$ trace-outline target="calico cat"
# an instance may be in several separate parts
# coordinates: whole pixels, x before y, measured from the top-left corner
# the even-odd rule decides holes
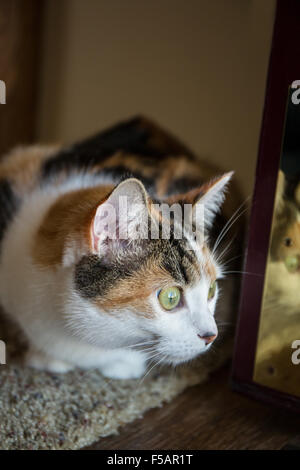
[[[140,377],[144,373],[147,361],[156,358],[165,363],[176,364],[188,361],[208,350],[219,333],[214,315],[219,292],[218,281],[225,274],[213,246],[226,219],[219,212],[232,172],[215,178],[215,169],[210,165],[201,163],[178,141],[144,118],[134,118],[73,146],[66,148],[36,146],[18,149],[3,158],[0,163],[0,302],[4,309],[21,327],[30,342],[25,362],[32,367],[57,372],[65,372],[75,367],[100,369],[105,376],[116,378]],[[145,234],[144,225],[151,218],[161,228],[165,219],[151,207],[160,202],[191,206],[193,232],[184,226],[182,237],[178,240],[174,235],[175,221],[171,222],[169,238],[165,238],[161,229],[157,238],[136,236],[136,232]],[[100,223],[107,208],[112,208],[116,217],[117,230],[115,238],[103,234]],[[121,239],[119,231],[123,213],[118,201],[126,196],[128,230],[127,239]],[[200,243],[195,234],[200,228],[195,225],[194,213],[204,204],[204,238]],[[233,287],[228,286],[222,304],[224,312],[233,309]]]

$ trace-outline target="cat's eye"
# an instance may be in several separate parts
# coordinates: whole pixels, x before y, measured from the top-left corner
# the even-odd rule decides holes
[[[292,240],[290,237],[288,237],[284,239],[284,245],[288,247],[292,246],[293,245]]]
[[[289,272],[292,273],[296,272],[299,268],[299,260],[298,256],[287,256],[284,261],[286,267]]]
[[[158,299],[162,307],[166,310],[172,310],[176,308],[179,304],[181,299],[181,294],[180,289],[174,286],[175,287],[170,287],[160,290],[158,294]]]
[[[208,292],[208,300],[210,300],[215,296],[216,288],[216,281],[213,281],[210,286]]]

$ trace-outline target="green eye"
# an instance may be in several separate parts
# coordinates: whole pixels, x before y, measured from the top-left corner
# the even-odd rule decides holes
[[[180,290],[176,287],[169,287],[171,288],[166,288],[161,290],[158,295],[158,298],[160,303],[163,308],[167,310],[171,310],[177,307],[180,301],[181,295],[181,294]]]
[[[212,299],[214,297],[216,290],[216,281],[213,281],[210,286],[209,288],[208,295],[208,300]]]
[[[297,271],[299,267],[299,260],[297,256],[287,256],[284,261],[286,267],[289,272],[293,273]]]

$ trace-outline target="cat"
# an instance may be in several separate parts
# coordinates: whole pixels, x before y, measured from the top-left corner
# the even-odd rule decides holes
[[[107,377],[120,379],[137,378],[144,374],[149,360],[175,365],[189,361],[208,350],[219,334],[214,313],[220,291],[219,281],[224,275],[224,269],[212,245],[221,243],[217,237],[227,218],[220,211],[232,171],[215,178],[215,170],[211,165],[199,162],[181,143],[145,118],[137,117],[117,125],[89,139],[66,148],[55,146],[30,146],[14,150],[0,160],[0,302],[5,312],[20,325],[28,340],[29,348],[24,362],[31,367],[62,374],[74,368],[97,368]],[[163,225],[164,219],[153,209],[155,202],[168,204],[191,205],[191,225],[178,240],[174,235],[175,221],[171,222],[169,238],[164,238],[162,229],[157,238],[145,237],[144,223],[154,219],[157,226]],[[116,238],[109,237],[101,223],[107,208],[114,209],[117,227]],[[221,309],[224,313],[235,309],[235,287],[228,284]],[[127,239],[120,238],[122,208],[118,203],[121,197],[127,197]],[[204,206],[204,226],[195,226],[195,213]],[[200,242],[194,234],[204,230],[204,237]],[[229,228],[221,235],[228,240]]]
[[[297,185],[291,185],[287,179],[284,173],[280,170],[278,174],[278,179],[276,191],[270,248],[266,273],[266,284],[264,302],[263,323],[265,326],[263,330],[267,335],[271,324],[275,321],[283,327],[287,322],[286,315],[293,315],[299,313],[300,249],[300,212],[297,200]]]
[[[300,338],[299,315],[300,297],[299,293],[300,277],[300,219],[299,196],[299,175],[295,178],[287,177],[283,171],[279,169],[274,205],[273,218],[270,242],[270,247],[267,261],[264,294],[260,321],[258,343],[255,364],[255,380],[267,386],[295,395],[299,395],[299,376],[291,358],[293,352],[292,343]]]

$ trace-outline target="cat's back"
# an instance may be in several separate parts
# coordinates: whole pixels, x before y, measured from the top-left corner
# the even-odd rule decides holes
[[[9,223],[22,205],[23,201],[31,194],[42,190],[55,192],[56,188],[66,191],[79,189],[84,185],[116,184],[121,180],[127,177],[135,177],[142,181],[152,197],[163,198],[172,194],[184,192],[199,186],[206,180],[219,173],[216,168],[204,161],[196,159],[190,151],[182,143],[165,131],[145,118],[139,117],[121,123],[77,144],[64,148],[57,146],[35,146],[18,148],[3,158],[0,162],[0,242]]]

